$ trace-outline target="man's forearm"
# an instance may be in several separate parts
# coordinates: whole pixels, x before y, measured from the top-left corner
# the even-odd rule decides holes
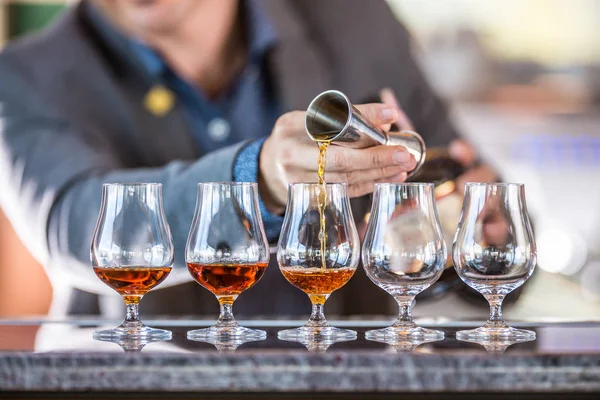
[[[209,154],[194,162],[176,161],[158,168],[116,169],[100,175],[82,179],[67,189],[61,197],[57,199],[51,210],[47,233],[51,268],[67,269],[73,279],[74,285],[88,291],[98,291],[97,278],[93,275],[89,258],[89,249],[100,205],[102,184],[112,182],[151,182],[162,183],[165,211],[174,241],[176,257],[174,266],[177,268],[185,266],[185,246],[194,211],[198,183],[204,181],[232,181],[233,160],[244,142]],[[163,287],[181,282],[181,278],[168,280]],[[186,272],[185,278],[189,280]]]

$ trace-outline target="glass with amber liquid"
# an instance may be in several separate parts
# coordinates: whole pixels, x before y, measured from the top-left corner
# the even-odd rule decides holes
[[[286,214],[279,241],[277,257],[281,272],[288,281],[308,295],[312,304],[312,312],[308,323],[300,328],[281,331],[277,334],[280,339],[298,341],[313,340],[350,340],[356,338],[356,331],[334,328],[328,324],[323,313],[324,304],[331,293],[345,285],[353,275],[358,265],[360,254],[360,242],[350,207],[346,184],[295,183],[289,186]],[[327,199],[323,205],[319,204],[322,198]],[[321,230],[321,226],[326,228],[323,236]],[[326,196],[321,197],[324,186]],[[324,248],[321,241],[325,237]]]
[[[266,331],[245,328],[239,325],[233,315],[233,305],[238,296],[258,282],[265,272],[269,259],[268,244],[259,209],[257,183],[227,182],[225,183],[199,183],[195,213],[186,247],[186,261],[190,274],[199,284],[213,293],[220,304],[220,313],[217,323],[212,327],[188,332],[188,339],[211,342],[223,342],[236,340],[248,341],[266,339]]]
[[[101,207],[91,246],[91,258],[94,271],[99,279],[122,296],[126,304],[126,319],[118,328],[94,332],[94,339],[117,342],[166,340],[171,338],[171,332],[164,330],[147,327],[139,319],[139,303],[145,294],[165,280],[170,273],[174,258],[174,250],[170,230],[166,220],[162,200],[162,185],[155,183],[127,183],[123,184],[104,184]]]

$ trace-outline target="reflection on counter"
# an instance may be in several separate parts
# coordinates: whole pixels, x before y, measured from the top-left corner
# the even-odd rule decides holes
[[[352,341],[357,339],[341,338],[330,337],[325,336],[320,338],[316,337],[299,337],[295,339],[280,339],[280,340],[299,343],[305,346],[309,352],[316,353],[325,353],[330,346],[336,343]]]
[[[208,337],[201,339],[195,338],[188,336],[188,340],[198,342],[204,343],[208,343],[214,346],[217,350],[219,352],[231,353],[236,351],[237,348],[246,343],[255,342],[264,340],[265,339],[247,338],[236,338],[224,339],[220,337]]]
[[[431,343],[440,341],[440,339],[431,339],[409,340],[388,340],[370,339],[366,339],[372,341],[386,344],[393,347],[398,353],[409,353],[414,351],[418,347],[426,343]]]
[[[457,340],[471,343],[475,343],[481,345],[485,348],[488,353],[497,354],[501,354],[505,352],[507,348],[514,344],[528,342],[536,340],[530,337],[514,338],[503,338],[483,337],[481,338],[474,338],[476,339],[467,338],[461,339],[457,338]]]
[[[117,338],[95,337],[93,338],[99,341],[113,343],[119,346],[126,352],[140,352],[147,345],[151,343],[168,341],[169,339],[154,338],[150,337],[146,338],[130,338],[130,339],[115,337]]]

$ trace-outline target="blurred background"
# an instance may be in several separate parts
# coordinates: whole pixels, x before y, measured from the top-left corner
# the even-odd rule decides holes
[[[434,88],[451,103],[455,121],[462,131],[496,167],[505,181],[526,183],[529,210],[534,220],[539,253],[539,271],[528,284],[520,301],[506,312],[508,318],[550,318],[589,319],[600,318],[600,167],[600,0],[506,0],[495,2],[471,0],[388,0],[398,18],[413,32],[415,53]],[[51,296],[51,289],[43,270],[21,245],[4,216],[0,216],[0,316],[43,314],[47,312]],[[0,0],[0,46],[11,38],[39,29],[56,17],[69,1],[55,0]],[[485,317],[487,310],[479,304],[475,306],[447,300],[420,304],[414,313],[421,316]]]

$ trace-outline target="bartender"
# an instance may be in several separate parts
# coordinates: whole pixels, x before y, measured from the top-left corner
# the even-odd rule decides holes
[[[275,244],[281,227],[288,183],[316,179],[317,146],[305,135],[303,111],[315,95],[327,89],[341,89],[356,104],[380,97],[381,103],[358,106],[367,119],[386,131],[393,125],[418,131],[428,146],[448,147],[451,155],[468,171],[457,182],[478,181],[495,180],[493,169],[482,163],[470,169],[476,157],[472,147],[456,135],[445,106],[429,87],[410,54],[410,36],[382,0],[83,0],[67,10],[55,24],[39,34],[8,44],[0,56],[1,205],[26,246],[46,266],[54,288],[53,313],[120,315],[121,299],[103,295],[108,289],[94,276],[89,259],[90,242],[99,209],[102,183],[114,182],[158,182],[164,185],[165,208],[176,248],[175,269],[185,270],[184,249],[193,213],[198,181],[258,181],[262,216],[269,241]],[[403,182],[416,163],[404,147],[341,148],[334,146],[327,153],[326,179],[330,182],[348,182],[350,195],[363,211],[368,205],[359,198],[372,192],[374,182]],[[192,282],[187,274],[175,274],[143,299],[143,314],[214,314],[218,304],[210,293]],[[286,283],[274,264],[237,307],[236,314],[294,314],[306,311],[306,296]],[[361,295],[345,287],[328,302],[331,313],[389,312],[381,307],[389,299],[358,271],[353,280]]]

